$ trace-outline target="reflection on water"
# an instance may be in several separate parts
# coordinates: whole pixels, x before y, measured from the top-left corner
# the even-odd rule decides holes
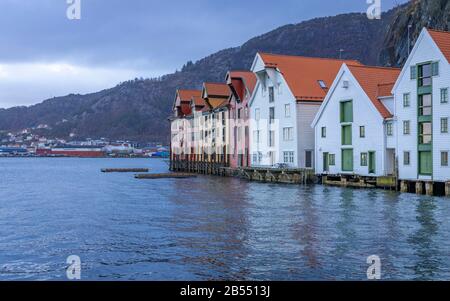
[[[277,185],[242,181],[238,179],[200,176],[192,179],[168,179],[141,181],[128,174],[103,174],[98,171],[105,167],[149,167],[155,172],[165,172],[168,166],[162,161],[146,159],[0,159],[0,279],[65,279],[65,259],[72,254],[82,257],[82,279],[175,280],[365,280],[367,267],[366,258],[372,254],[381,257],[383,279],[450,279],[450,202],[444,198],[434,198],[376,190],[357,190],[318,186]]]

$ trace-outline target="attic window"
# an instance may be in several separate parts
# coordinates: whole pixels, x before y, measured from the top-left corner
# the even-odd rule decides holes
[[[323,80],[318,80],[318,83],[322,89],[327,89],[327,86]]]

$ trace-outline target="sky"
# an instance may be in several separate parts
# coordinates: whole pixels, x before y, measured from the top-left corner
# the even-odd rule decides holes
[[[313,18],[351,12],[366,12],[368,5],[365,0],[233,0],[221,1],[215,0],[29,0],[0,0],[0,108],[35,104],[49,98],[75,93],[85,94],[112,87],[123,81],[140,77],[148,78],[174,72],[189,60],[195,61],[222,49],[241,45],[249,39],[284,25],[296,23]],[[81,20],[71,20],[67,18],[68,2],[81,1]],[[383,12],[408,0],[381,0]]]

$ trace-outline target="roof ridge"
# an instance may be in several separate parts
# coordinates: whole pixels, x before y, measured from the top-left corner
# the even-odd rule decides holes
[[[450,34],[450,31],[447,31],[438,29],[426,28],[428,32],[429,31],[441,33],[443,33]]]
[[[361,65],[349,65],[352,67],[374,69],[392,70],[402,70],[402,68],[394,67],[375,66]]]
[[[215,84],[224,85],[228,85],[226,83],[220,82],[204,82],[204,84]]]
[[[355,59],[345,59],[333,58],[319,57],[315,57],[299,55],[278,54],[269,53],[265,52],[257,52],[260,54],[274,56],[290,57],[299,58],[303,58],[319,60],[324,60],[343,61],[349,61],[356,62],[360,64],[362,63]]]

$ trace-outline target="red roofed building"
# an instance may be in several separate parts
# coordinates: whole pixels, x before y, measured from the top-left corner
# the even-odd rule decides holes
[[[339,71],[324,100],[312,124],[315,135],[315,170],[317,174],[329,174],[338,175],[345,174],[372,177],[395,175],[395,133],[393,116],[394,112],[394,98],[391,92],[392,88],[400,73],[400,69],[344,64]]]
[[[450,182],[449,154],[450,150],[450,136],[448,126],[450,115],[450,32],[433,30],[424,28],[418,38],[393,89],[395,96],[395,112],[397,123],[397,151],[399,166],[398,174],[400,180],[418,182],[416,181]]]
[[[255,88],[257,80],[255,73],[248,71],[229,71],[226,77],[226,81],[232,94],[229,99],[230,115],[229,135],[230,139],[230,157],[229,161],[232,168],[246,167],[250,166],[250,152],[249,129],[250,125],[249,121],[250,117],[249,102]]]
[[[250,103],[250,113],[252,120],[250,126],[250,145],[253,166],[272,166],[298,168],[314,168],[314,132],[310,125],[339,70],[344,63],[351,65],[361,65],[358,61],[268,54],[264,53],[258,53],[255,58],[251,70],[256,74],[258,81]]]

